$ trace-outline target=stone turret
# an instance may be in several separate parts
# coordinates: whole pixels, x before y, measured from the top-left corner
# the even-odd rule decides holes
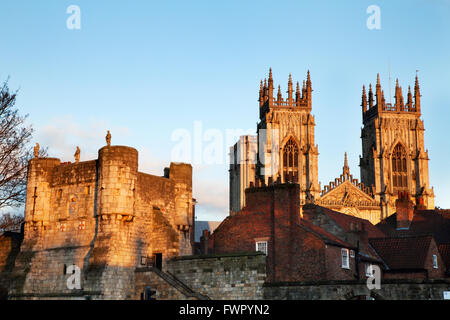
[[[56,158],[34,158],[29,161],[27,177],[27,196],[25,208],[25,237],[37,237],[44,226],[48,225],[51,219],[50,215],[51,209],[51,204],[50,200],[51,196],[51,187],[52,169],[57,166],[62,162]]]
[[[99,197],[98,195],[99,207],[98,213],[103,220],[107,220],[112,216],[119,220],[132,221],[134,216],[135,190],[136,191],[138,171],[138,153],[136,149],[124,146],[105,146],[99,150],[98,154],[99,178],[98,182],[99,186]]]

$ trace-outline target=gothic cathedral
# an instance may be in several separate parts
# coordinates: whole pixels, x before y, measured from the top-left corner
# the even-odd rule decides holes
[[[429,187],[428,168],[428,152],[424,148],[424,127],[420,111],[420,91],[417,75],[414,90],[414,102],[410,88],[405,105],[401,89],[397,82],[395,93],[395,105],[386,104],[378,75],[374,98],[371,84],[367,95],[363,85],[362,102],[363,129],[361,133],[362,143],[362,157],[360,157],[361,183],[351,175],[346,155],[342,174],[322,189],[318,181],[318,148],[314,140],[315,119],[311,113],[312,107],[312,86],[309,70],[301,90],[298,81],[294,95],[293,82],[289,74],[287,98],[283,99],[280,86],[275,97],[272,73],[269,69],[269,79],[261,81],[259,95],[259,121],[257,125],[257,136],[244,136],[230,149],[230,214],[233,215],[245,206],[245,189],[251,186],[261,186],[276,183],[298,183],[300,187],[300,204],[313,203],[341,212],[369,220],[374,224],[395,212],[395,202],[399,192],[406,191],[413,196],[416,205],[434,210],[434,191]]]

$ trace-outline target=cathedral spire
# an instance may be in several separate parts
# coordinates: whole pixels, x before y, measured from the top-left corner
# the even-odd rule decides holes
[[[277,101],[280,103],[282,101],[282,97],[280,85],[278,87]]]
[[[366,112],[367,110],[367,99],[366,94],[365,85],[363,85],[362,98],[362,102],[361,106],[363,107],[363,112]]]
[[[369,84],[369,92],[368,96],[370,97],[368,97],[369,103],[369,108],[372,108],[373,106],[373,93],[371,84]]]
[[[350,170],[348,164],[347,154],[345,151],[345,157],[343,169],[343,173],[344,175],[349,174],[350,174]]]

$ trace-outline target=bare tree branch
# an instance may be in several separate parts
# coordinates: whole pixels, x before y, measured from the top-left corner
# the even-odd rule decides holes
[[[24,221],[24,217],[21,215],[16,214],[12,215],[8,213],[7,213],[0,216],[0,232],[10,231],[14,231],[19,232],[21,228],[21,225]]]
[[[33,130],[32,126],[26,126],[27,115],[21,116],[15,106],[17,94],[17,92],[11,93],[8,87],[8,79],[0,87],[0,209],[8,207],[20,207],[25,202],[26,192],[26,184],[27,166],[28,162],[32,157],[32,147],[30,144],[32,136]]]

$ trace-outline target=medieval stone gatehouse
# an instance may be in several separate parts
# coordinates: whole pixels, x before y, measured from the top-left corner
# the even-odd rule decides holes
[[[190,164],[172,163],[162,177],[138,172],[138,153],[136,149],[124,146],[111,146],[107,136],[108,145],[100,149],[96,160],[79,162],[79,150],[77,150],[75,163],[63,163],[57,158],[35,158],[29,161],[25,215],[24,238],[10,275],[11,283],[10,297],[18,299],[25,298],[72,297],[110,299],[125,299],[136,295],[134,281],[136,268],[151,264],[163,268],[168,258],[192,254],[194,230],[194,201],[192,197],[192,168]],[[78,288],[68,286],[68,269],[75,273],[80,272],[80,283]]]

